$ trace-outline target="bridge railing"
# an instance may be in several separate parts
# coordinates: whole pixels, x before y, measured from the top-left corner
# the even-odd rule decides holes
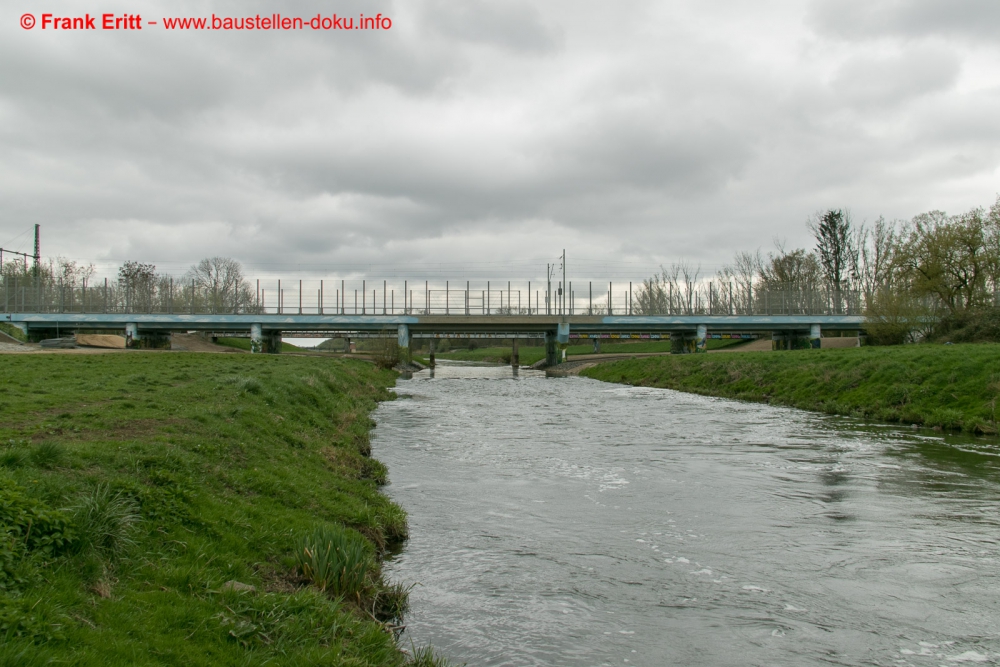
[[[561,294],[556,284],[549,292],[544,283],[505,281],[424,281],[314,280],[304,281],[259,280],[235,290],[215,289],[189,281],[164,278],[138,285],[106,280],[68,284],[63,281],[26,275],[0,276],[0,306],[5,313],[109,313],[294,315],[299,314],[390,315],[532,316],[541,315],[821,315],[862,314],[864,301],[858,292],[791,285],[775,286],[737,295],[731,287],[709,283],[681,294],[651,295],[638,293],[631,283],[606,283],[599,287],[588,281],[581,290],[570,282]]]

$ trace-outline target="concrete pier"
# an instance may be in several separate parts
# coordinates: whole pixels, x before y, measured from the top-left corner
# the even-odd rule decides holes
[[[516,369],[519,365],[519,339],[514,337],[512,344],[511,365]]]
[[[125,334],[126,348],[131,349],[140,347],[140,336],[137,323],[131,322],[125,324]]]
[[[429,365],[432,369],[436,366],[435,349],[436,340],[432,338],[429,341]]]
[[[558,363],[557,344],[557,336],[555,332],[550,332],[545,332],[545,337],[546,365],[553,366]]]
[[[282,349],[282,337],[280,332],[270,331],[262,336],[263,342],[263,352],[270,354],[279,354]]]
[[[707,339],[707,326],[703,324],[697,325],[695,341],[695,352],[702,353],[706,351]]]
[[[255,354],[264,353],[264,346],[262,324],[256,323],[251,325],[251,353]]]
[[[817,324],[812,324],[810,327],[810,347],[813,349],[820,349],[821,345],[821,325]]]

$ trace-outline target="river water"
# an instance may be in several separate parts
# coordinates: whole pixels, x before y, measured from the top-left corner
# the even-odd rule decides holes
[[[442,363],[432,378],[427,370],[397,383],[398,399],[377,409],[373,453],[390,467],[389,495],[409,512],[411,539],[386,567],[391,578],[414,584],[404,644],[431,645],[460,665],[953,665],[1000,662],[1000,448],[979,441],[877,427],[796,410],[696,396],[665,390],[612,385],[582,378],[547,378],[538,372]]]

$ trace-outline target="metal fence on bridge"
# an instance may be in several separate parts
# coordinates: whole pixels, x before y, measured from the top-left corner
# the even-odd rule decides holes
[[[593,283],[561,286],[529,281],[447,281],[329,280],[258,280],[233,290],[164,278],[131,286],[127,281],[67,282],[46,276],[6,273],[0,277],[0,296],[4,313],[291,314],[396,315],[478,315],[482,316],[531,315],[850,315],[862,313],[862,299],[859,292],[808,287],[792,284],[762,288],[736,297],[731,285],[705,282],[681,294],[660,295],[653,300],[629,283]]]

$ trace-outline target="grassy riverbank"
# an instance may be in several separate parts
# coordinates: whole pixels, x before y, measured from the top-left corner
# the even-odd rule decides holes
[[[454,350],[438,354],[438,358],[455,360],[500,363],[510,363],[511,347],[485,347],[472,350]],[[670,340],[665,341],[646,341],[611,343],[604,340],[600,346],[600,354],[655,353],[670,353],[671,345]],[[530,365],[545,358],[544,347],[523,346],[518,349],[521,365]],[[567,356],[578,357],[593,354],[593,343],[567,346]],[[743,344],[743,341],[733,340],[711,339],[705,342],[708,350]]]
[[[757,352],[734,355],[689,355],[616,361],[585,370],[582,374],[595,379],[641,386],[661,387],[708,395],[778,404],[884,422],[895,422],[989,434],[997,434],[997,403],[1000,396],[1000,344],[938,345],[921,345],[785,352]]]
[[[390,398],[395,375],[360,362],[297,357],[168,353],[125,353],[106,355],[7,355],[0,360],[0,665],[72,664],[77,665],[401,665],[406,662],[388,629],[405,607],[405,588],[383,580],[380,555],[407,537],[406,513],[379,492],[387,470],[369,455],[370,413],[378,401]],[[324,556],[323,544],[335,546],[329,559]],[[434,664],[426,655],[418,664]]]

